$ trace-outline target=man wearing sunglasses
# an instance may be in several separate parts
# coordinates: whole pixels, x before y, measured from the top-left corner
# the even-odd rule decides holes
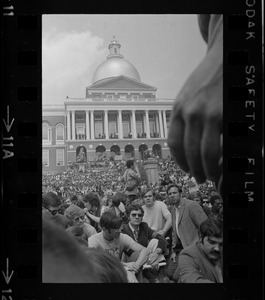
[[[59,214],[61,204],[61,200],[59,198],[55,193],[51,192],[46,192],[42,197],[42,218],[58,225],[65,229],[66,229],[68,225],[68,221],[66,217],[60,213]]]
[[[149,257],[150,251],[149,249],[143,246],[138,243],[127,234],[121,233],[123,224],[123,220],[114,213],[110,211],[106,211],[101,215],[100,220],[100,224],[102,231],[88,238],[88,247],[93,248],[100,249],[105,251],[117,258],[121,261],[123,253],[131,252],[128,262],[122,262],[127,272],[127,275],[130,282],[137,282],[135,281],[131,281],[131,276],[133,272],[135,274],[138,282],[142,282],[142,267]]]
[[[127,207],[127,212],[129,219],[129,223],[123,225],[122,232],[128,235],[137,242],[143,246],[148,248],[151,252],[146,263],[153,268],[149,269],[145,269],[143,272],[144,277],[147,278],[150,283],[154,283],[158,282],[158,274],[157,270],[159,262],[165,261],[164,253],[166,252],[167,248],[167,242],[165,238],[150,228],[147,223],[142,221],[143,219],[144,211],[139,204],[132,204]],[[125,254],[128,254],[126,255],[130,256],[130,252]]]

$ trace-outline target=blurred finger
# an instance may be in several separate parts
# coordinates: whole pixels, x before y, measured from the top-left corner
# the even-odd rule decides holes
[[[220,157],[222,152],[221,149],[221,141],[220,137],[221,135],[221,131],[219,125],[216,121],[214,122],[208,122],[205,127],[203,132],[201,146],[202,156],[202,160],[204,171],[206,175],[207,179],[216,182],[219,178],[221,176],[222,170],[219,164]]]
[[[200,119],[202,119],[200,117],[191,115],[186,123],[186,127],[184,139],[184,145],[185,147],[187,160],[188,162],[191,175],[195,177],[196,181],[199,183],[203,183],[206,179],[203,167],[201,155],[201,145],[202,127]]]
[[[171,120],[171,123],[168,134],[168,145],[170,149],[171,153],[175,160],[177,164],[183,171],[187,172],[189,171],[189,167],[187,162],[185,153],[183,139],[184,141],[184,124],[182,120],[178,117],[177,116],[173,116]]]

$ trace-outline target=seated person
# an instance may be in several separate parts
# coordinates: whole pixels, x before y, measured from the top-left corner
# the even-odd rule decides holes
[[[148,279],[149,282],[158,282],[158,273],[157,269],[158,262],[165,261],[165,257],[161,254],[165,254],[167,247],[167,242],[165,238],[150,228],[147,223],[142,221],[144,213],[142,207],[138,204],[132,204],[127,208],[127,212],[129,219],[129,223],[123,225],[122,232],[130,236],[137,242],[147,248],[151,250],[147,263],[155,268],[143,270],[143,276]],[[126,253],[129,255],[131,253]],[[123,258],[126,260],[126,257]]]
[[[114,213],[122,219],[124,223],[128,223],[128,219],[126,211],[125,206],[122,201],[123,199],[127,197],[124,193],[118,192],[116,192],[112,199],[112,203],[110,209],[109,207],[109,211],[113,212]]]
[[[93,192],[89,192],[83,196],[83,202],[85,206],[84,211],[87,218],[87,223],[92,225],[92,226],[96,228],[97,231],[99,231],[98,223],[99,223],[101,207],[100,199],[97,193]]]
[[[199,241],[189,246],[181,251],[179,255],[177,273],[179,277],[178,283],[223,283],[222,269],[223,235],[223,223],[218,220],[210,218],[202,222],[200,226],[199,233]]]
[[[97,250],[81,247],[79,247],[71,237],[61,228],[53,223],[43,220],[42,235],[42,281],[45,283],[112,283],[127,283],[126,272],[124,268],[120,262],[106,253]]]
[[[75,226],[83,228],[84,234],[83,238],[86,240],[91,236],[96,233],[97,233],[96,229],[91,225],[85,222],[85,214],[83,210],[79,207],[73,204],[72,203],[65,211],[65,216],[67,217],[69,226]]]
[[[121,233],[123,220],[117,216],[117,215],[109,211],[105,211],[102,215],[100,219],[100,226],[102,229],[102,231],[88,238],[88,247],[104,250],[105,251],[117,258],[121,261],[122,255],[125,251],[130,251],[134,252],[130,255],[129,262],[122,262],[127,272],[127,275],[130,282],[136,282],[135,277],[131,275],[135,274],[138,282],[142,282],[142,267],[147,260],[147,259],[151,251],[147,248],[134,241],[131,237],[126,234]],[[133,277],[133,280],[130,279]]]

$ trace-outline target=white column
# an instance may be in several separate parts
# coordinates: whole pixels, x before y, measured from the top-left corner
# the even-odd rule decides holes
[[[118,130],[119,138],[122,139],[123,139],[123,133],[122,118],[122,112],[120,109],[118,112],[119,116],[117,117],[119,117],[118,126]]]
[[[146,118],[145,117],[146,121],[146,137],[149,138],[150,138],[150,131],[149,116],[149,111],[147,110],[145,110],[145,114]]]
[[[160,130],[159,129],[160,125],[159,124],[159,119],[158,110],[155,115],[155,119],[156,129],[156,133],[159,134]]]
[[[135,110],[132,110],[132,132],[133,138],[137,138],[137,134],[136,123],[136,119]]]
[[[93,140],[95,138],[94,135],[94,110],[91,110],[91,119],[90,117],[91,123],[91,139]]]
[[[104,110],[104,130],[105,128],[104,132],[106,136],[106,139],[109,139],[109,135],[108,124],[108,110]]]
[[[71,127],[70,122],[70,111],[67,111],[67,140],[70,140],[71,138],[71,130],[70,125]]]
[[[167,138],[167,127],[166,116],[166,112],[167,111],[163,110],[163,119],[164,123],[163,121],[164,127],[165,138]]]
[[[72,140],[76,140],[75,125],[75,111],[72,111]]]
[[[164,132],[163,127],[162,119],[161,110],[159,110],[159,127],[160,137],[163,138],[164,138],[163,130]]]
[[[86,140],[89,140],[90,139],[89,128],[89,111],[88,110],[84,111],[86,112]]]

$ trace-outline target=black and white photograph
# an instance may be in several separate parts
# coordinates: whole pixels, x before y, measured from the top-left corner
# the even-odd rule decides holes
[[[1,20],[1,114],[2,158],[0,162],[1,176],[1,299],[81,300],[89,297],[115,299],[162,299],[166,298],[215,300],[264,299],[264,58],[264,0],[196,1],[184,1],[175,3],[110,1],[97,3],[80,0],[70,1],[3,0]],[[156,285],[164,282],[171,285]]]
[[[43,222],[42,267],[43,283],[223,283],[223,218],[222,179],[223,53],[223,15],[134,14],[84,15],[44,15],[42,17],[42,218]]]

